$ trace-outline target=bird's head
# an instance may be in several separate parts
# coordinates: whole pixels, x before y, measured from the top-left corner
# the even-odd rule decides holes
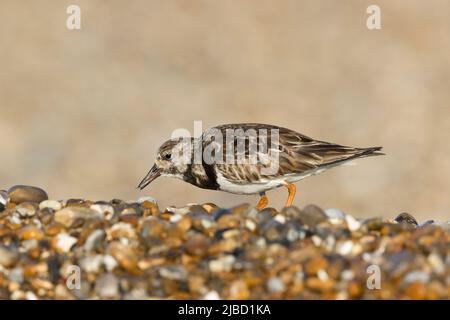
[[[193,147],[193,138],[178,138],[165,141],[158,150],[156,159],[154,164],[150,170],[138,186],[139,189],[143,189],[154,180],[160,176],[168,176],[182,179],[189,167],[189,164],[192,163]]]

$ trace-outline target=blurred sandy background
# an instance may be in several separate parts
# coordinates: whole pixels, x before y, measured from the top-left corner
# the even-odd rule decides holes
[[[121,1],[1,0],[0,9],[0,188],[7,188],[15,184],[41,185],[53,198],[83,197],[95,200],[117,198],[130,200],[147,194],[157,198],[162,206],[211,201],[228,207],[245,201],[255,203],[257,198],[198,189],[180,181],[167,178],[160,179],[143,192],[136,190],[136,186],[151,165],[158,146],[177,128],[193,129],[193,120],[203,120],[204,127],[233,122],[266,122],[288,127],[316,138],[354,146],[383,146],[387,156],[361,160],[356,167],[338,168],[298,183],[297,205],[315,203],[323,207],[336,207],[356,216],[382,215],[391,217],[406,210],[421,220],[429,218],[449,219],[450,161],[450,4],[448,0],[409,1],[206,1]],[[370,32],[366,27],[366,7],[373,3],[380,5],[382,12],[382,30]],[[79,4],[82,11],[82,28],[78,31],[66,30],[66,7],[71,4]],[[285,202],[286,190],[280,189],[270,193],[272,205],[279,207]]]

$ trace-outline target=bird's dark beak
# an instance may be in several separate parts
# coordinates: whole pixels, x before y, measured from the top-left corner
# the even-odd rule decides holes
[[[150,170],[140,183],[138,186],[138,188],[142,190],[143,189],[154,180],[161,175],[161,171],[155,164]]]

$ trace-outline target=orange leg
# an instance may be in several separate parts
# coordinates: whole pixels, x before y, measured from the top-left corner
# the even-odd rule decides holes
[[[289,207],[291,206],[295,196],[296,190],[296,186],[293,184],[291,184],[287,183],[286,186],[288,190],[288,197],[286,202],[285,207]]]
[[[265,193],[261,193],[260,195],[261,197],[259,201],[256,206],[256,209],[260,211],[265,208],[268,204],[269,200]]]

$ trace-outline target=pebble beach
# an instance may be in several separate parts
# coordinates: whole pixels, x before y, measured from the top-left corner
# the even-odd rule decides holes
[[[259,212],[250,204],[235,205],[229,208],[221,208],[209,203],[163,208],[152,197],[143,197],[134,201],[113,200],[97,201],[82,199],[52,200],[45,191],[37,187],[19,185],[0,191],[0,299],[291,299],[448,299],[450,295],[450,221],[416,221],[410,213],[394,213],[391,219],[382,219],[375,216],[359,220],[337,209],[325,209],[315,205],[278,209],[268,208]]]

